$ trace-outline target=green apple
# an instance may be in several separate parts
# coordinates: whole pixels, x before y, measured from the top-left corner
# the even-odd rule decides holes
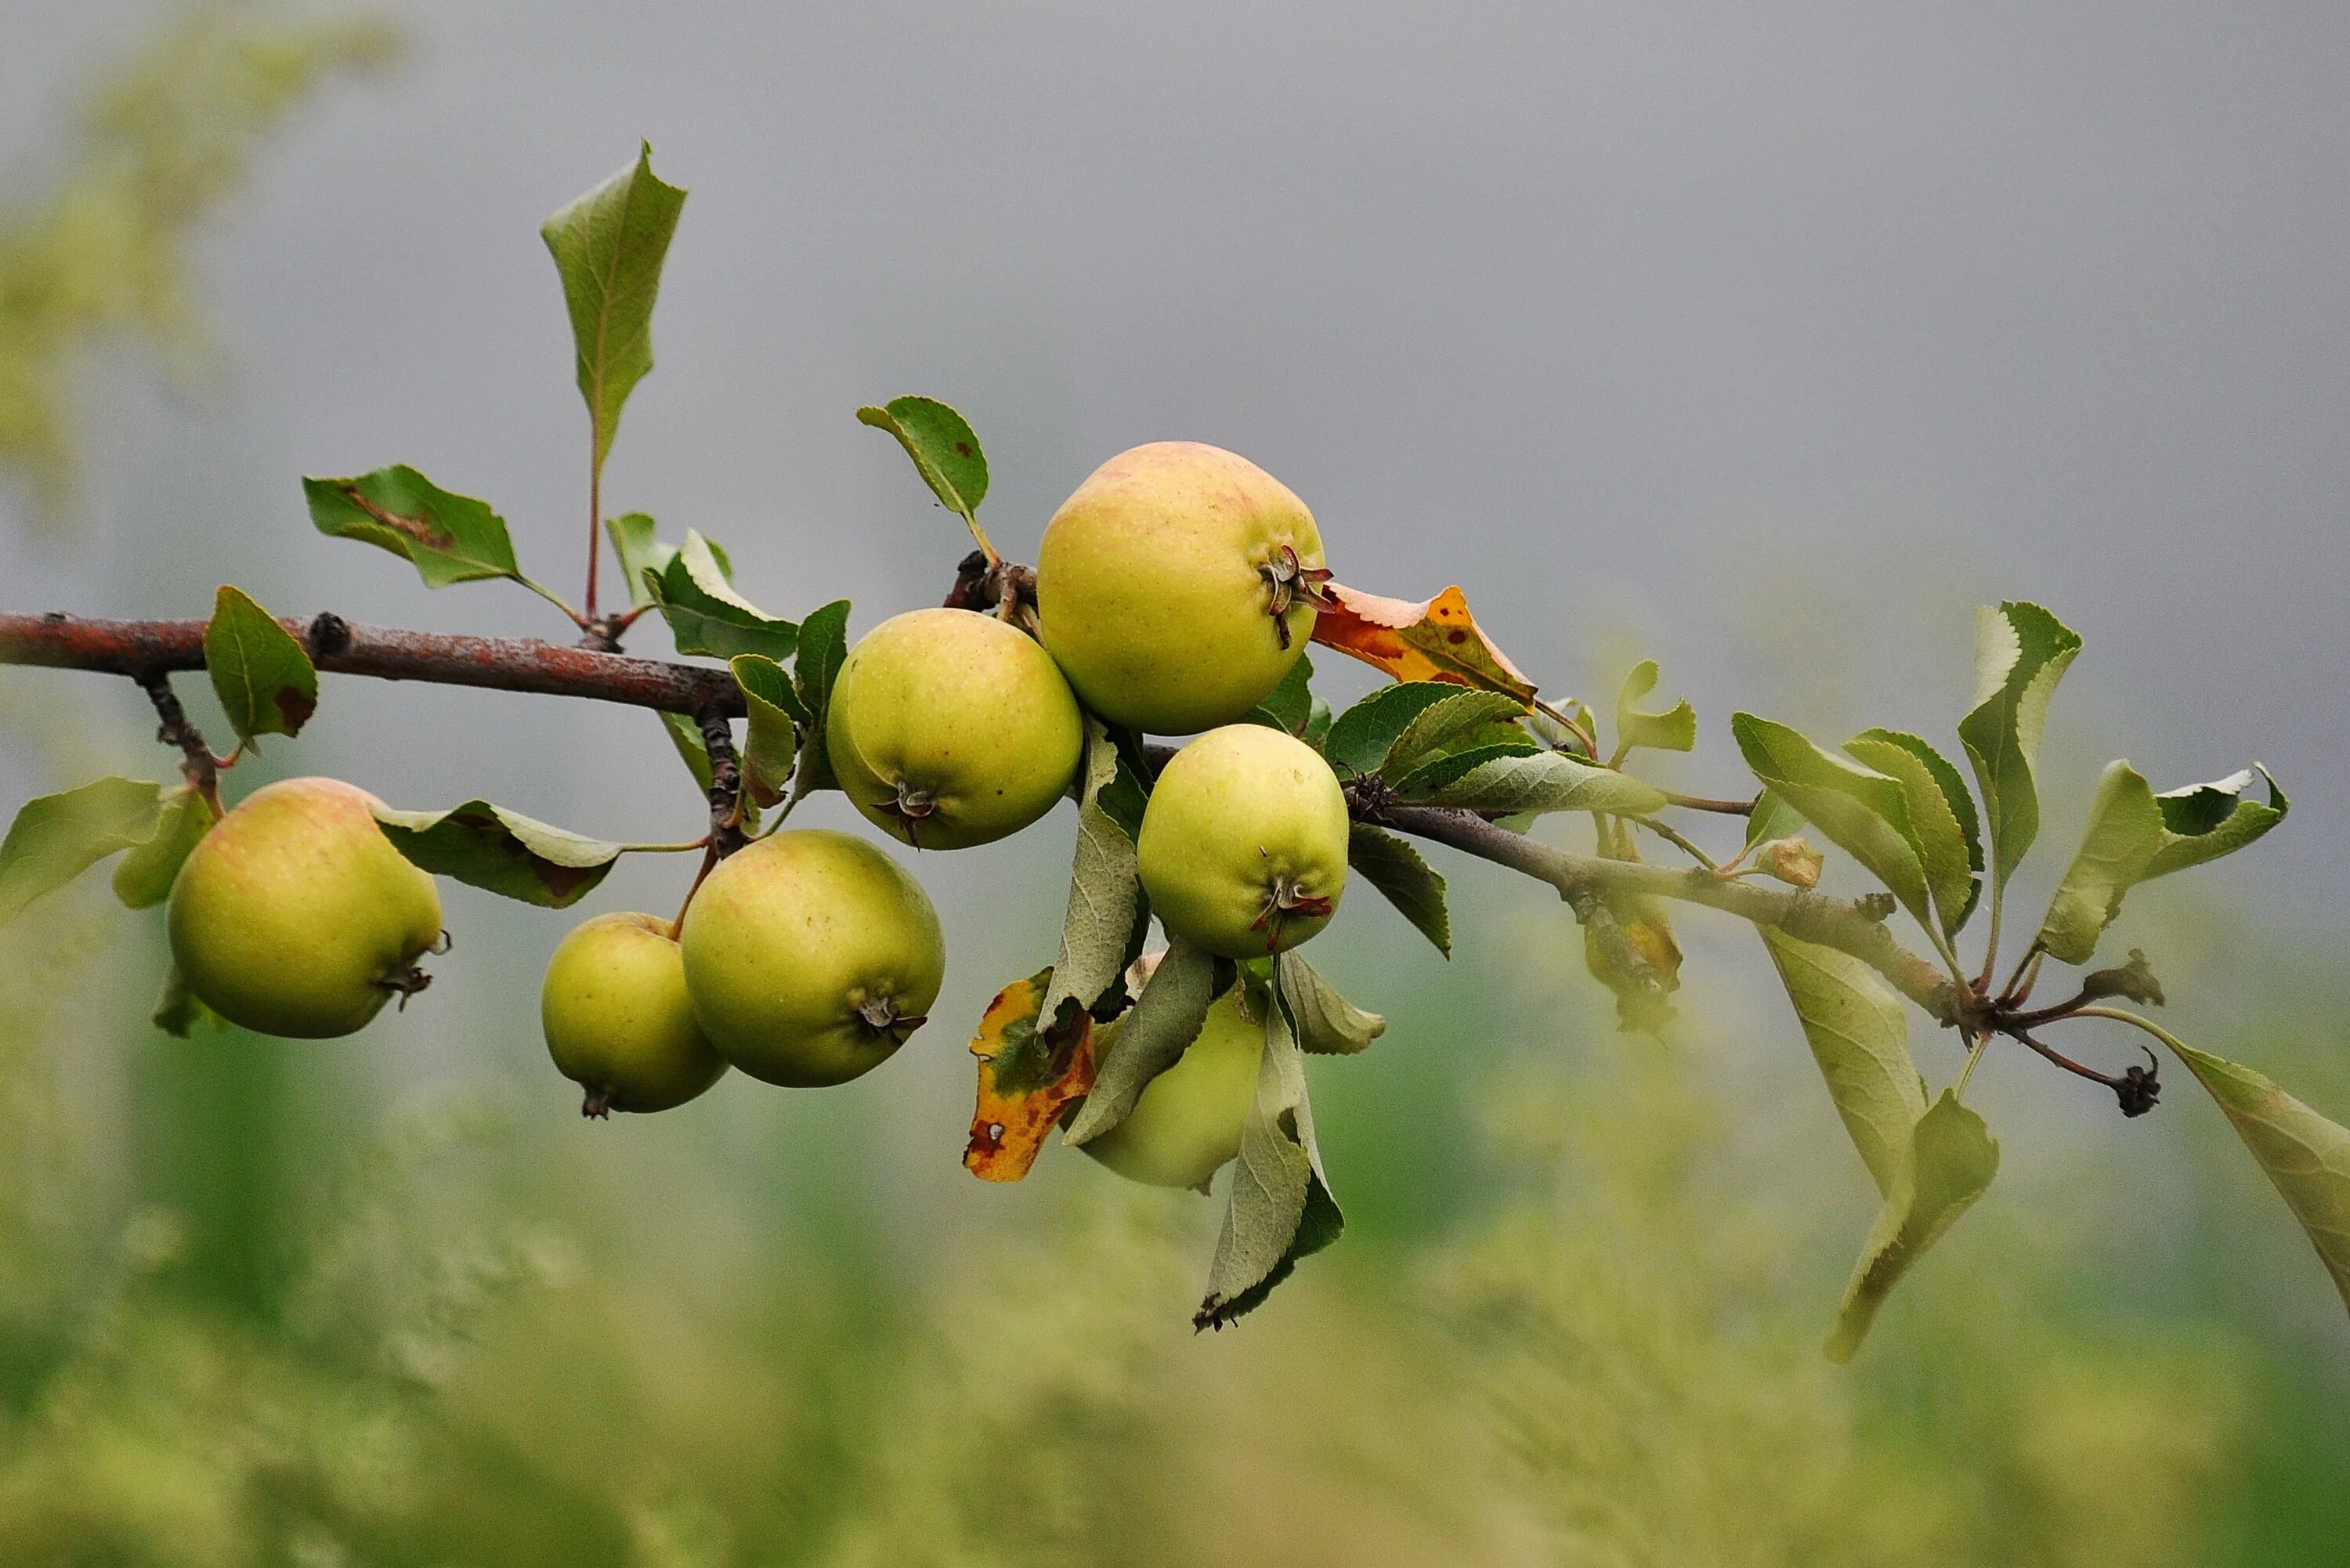
[[[375,796],[342,781],[311,776],[268,784],[247,796],[195,846],[174,879],[167,916],[169,940],[180,973],[192,992],[228,1020],[262,1033],[310,1039],[346,1035],[366,1024],[390,997],[420,991],[427,980],[413,964],[441,936],[442,915],[433,878],[401,857],[377,826]]]
[[[1321,930],[1335,913],[1347,877],[1349,824],[1346,799],[1329,765],[1312,747],[1283,732],[1257,724],[1233,724],[1210,732],[1187,743],[1160,773],[1149,800],[1139,842],[1139,875],[1153,910],[1169,932],[1211,952],[1238,960],[1295,947]]]
[[[935,911],[920,885],[880,849],[850,835],[814,829],[784,832],[758,841],[720,863],[693,895],[681,933],[686,988],[701,1028],[725,1060],[752,1076],[786,1086],[821,1086],[852,1080],[889,1057],[924,1019],[944,977],[944,943]]]
[[[1200,1033],[1173,1064],[1149,1082],[1124,1122],[1079,1147],[1118,1174],[1139,1182],[1166,1187],[1204,1189],[1213,1172],[1235,1157],[1254,1094],[1263,1048],[1265,992],[1244,981],[1211,1004]],[[1124,1023],[1122,1018],[1096,1040],[1098,1054]]]
[[[902,841],[925,848],[964,848],[1008,836],[1039,819],[1065,795],[1078,764],[1084,729],[1076,701],[1053,659],[1030,637],[993,616],[961,609],[930,608],[897,615],[868,633],[847,656],[831,694],[827,724],[827,756],[842,789],[867,820]]]
[[[1038,614],[1043,641],[1087,707],[1114,723],[1149,733],[1187,734],[1240,719],[1279,684],[1303,652],[1314,628],[1315,586],[1327,577],[1320,536],[1310,512],[1290,490],[1243,457],[1201,442],[1159,442],[1134,448],[1105,462],[1060,506],[1045,531],[1037,562]]]
[[[687,992],[681,952],[671,922],[645,913],[616,912],[596,916],[569,933],[552,956],[542,988],[541,1009],[544,1035],[556,1067],[584,1089],[583,1115],[600,1117],[614,1110],[641,1114],[669,1109],[697,1097],[727,1069],[696,1023]]]

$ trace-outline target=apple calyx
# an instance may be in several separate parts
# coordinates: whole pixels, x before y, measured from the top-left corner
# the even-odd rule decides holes
[[[867,1000],[856,1008],[857,1014],[874,1033],[889,1038],[898,1044],[903,1044],[907,1039],[928,1021],[927,1014],[909,1015],[901,1013],[894,998],[879,996]]]
[[[1282,649],[1287,649],[1292,640],[1285,617],[1295,602],[1302,600],[1321,608],[1335,607],[1335,602],[1322,587],[1334,575],[1328,568],[1305,568],[1293,544],[1284,542],[1258,569],[1271,589],[1267,613],[1274,618]]]
[[[398,996],[395,1011],[404,1012],[405,1003],[411,997],[429,988],[433,977],[419,967],[411,966],[400,973],[378,979],[373,982],[377,987]],[[447,951],[446,948],[427,950]]]
[[[1268,953],[1279,950],[1279,938],[1283,921],[1294,918],[1326,919],[1335,914],[1336,903],[1332,898],[1306,893],[1296,880],[1284,876],[1277,876],[1272,880],[1263,908],[1248,929],[1265,931]]]
[[[581,1109],[582,1118],[608,1119],[613,1096],[609,1087],[598,1085],[586,1088]]]
[[[939,804],[933,791],[912,785],[901,780],[897,784],[894,796],[887,808],[904,824],[908,841],[919,848],[919,825],[937,812]]]

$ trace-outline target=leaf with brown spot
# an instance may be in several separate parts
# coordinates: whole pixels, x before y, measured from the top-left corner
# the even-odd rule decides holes
[[[567,908],[599,884],[623,852],[678,847],[593,840],[477,799],[442,813],[377,810],[377,821],[394,847],[420,868],[525,902],[546,908]]]
[[[471,580],[501,577],[520,579],[519,567],[504,519],[482,500],[443,490],[412,467],[396,464],[362,475],[342,478],[305,477],[302,483],[314,524],[323,535],[358,539],[411,560],[427,587],[436,588]]]
[[[1531,701],[1537,689],[1477,625],[1460,587],[1451,586],[1430,600],[1414,603],[1364,593],[1332,581],[1322,587],[1330,601],[1317,615],[1312,639],[1373,665],[1399,681],[1438,681],[1509,694],[1523,702]]]
[[[1002,989],[987,1007],[969,1048],[978,1060],[976,1106],[962,1163],[983,1179],[1005,1183],[1024,1178],[1065,1109],[1090,1091],[1095,1078],[1091,1017],[1081,1009],[1065,1008],[1068,1020],[1058,1027],[1038,1028],[1038,1014],[1054,973],[1049,968]]]
[[[295,735],[317,709],[317,675],[304,644],[239,588],[224,584],[217,591],[214,613],[206,625],[203,646],[207,670],[216,694],[235,734],[247,744],[258,734]]]

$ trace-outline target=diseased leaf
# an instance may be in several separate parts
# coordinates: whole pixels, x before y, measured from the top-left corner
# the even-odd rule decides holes
[[[799,736],[810,718],[785,671],[772,659],[747,653],[734,657],[729,664],[744,696],[748,722],[740,759],[745,785],[759,806],[769,807],[780,803],[789,787]]]
[[[683,545],[659,577],[646,579],[652,597],[669,624],[679,653],[730,659],[744,654],[758,654],[780,663],[795,656],[799,628],[792,622],[768,616],[734,591],[722,556],[698,532],[689,530]]]
[[[443,813],[378,810],[375,815],[387,837],[406,858],[426,871],[539,907],[564,908],[577,902],[602,880],[619,857],[632,846],[589,839],[475,798]]]
[[[856,414],[860,422],[889,432],[899,441],[927,485],[948,509],[972,521],[988,489],[988,468],[976,434],[965,420],[951,406],[930,398],[910,396],[894,399],[885,405],[861,407]]]
[[[1378,770],[1391,783],[1403,780],[1421,765],[1446,754],[1499,747],[1530,753],[1541,748],[1515,720],[1527,711],[1522,701],[1499,691],[1459,691],[1417,713],[1390,745]]]
[[[651,171],[650,142],[644,142],[637,160],[550,216],[540,230],[560,275],[575,341],[577,382],[591,415],[594,466],[599,472],[619,424],[622,408],[638,382],[654,367],[650,329],[663,263],[688,192],[665,183]]]
[[[195,1027],[203,1025],[216,1033],[229,1028],[228,1022],[191,992],[176,964],[168,971],[161,995],[151,1014],[151,1022],[163,1032],[182,1039],[190,1038]]]
[[[2309,1236],[2345,1305],[2350,1308],[2350,1130],[2322,1116],[2256,1071],[2167,1039],[2171,1047],[2217,1102]]]
[[[104,857],[147,842],[156,832],[163,789],[154,783],[110,776],[27,802],[18,812],[0,845],[0,926],[13,920],[33,899],[65,885]]]
[[[1662,901],[1650,895],[1615,891],[1567,895],[1584,935],[1586,968],[1617,996],[1620,1029],[1659,1033],[1676,1013],[1665,999],[1677,990],[1683,956]],[[1620,816],[1595,815],[1596,852],[1603,857],[1626,862],[1640,861],[1632,825]]]
[[[1443,779],[1440,772],[1455,764],[1453,758],[1405,780],[1415,798],[1427,804],[1502,814],[1586,811],[1643,816],[1663,809],[1669,802],[1660,791],[1638,779],[1555,752],[1483,757],[1455,778]]]
[[[1850,1361],[1893,1288],[1916,1262],[1986,1189],[1999,1168],[1999,1147],[1981,1116],[1946,1089],[1915,1123],[1908,1168],[1898,1171],[1844,1298],[1836,1324],[1825,1348],[1831,1361]]]
[[[1446,899],[1446,882],[1407,840],[1367,824],[1357,823],[1349,826],[1348,862],[1351,868],[1382,894],[1408,921],[1449,959],[1451,936]]]
[[[161,790],[155,830],[144,842],[134,845],[117,867],[111,884],[119,898],[130,909],[146,909],[164,902],[186,857],[217,820],[210,802],[191,784],[183,784]]]
[[[1284,1006],[1277,1000],[1266,1008],[1265,1045],[1253,1099],[1243,1130],[1206,1293],[1193,1321],[1196,1328],[1221,1327],[1253,1310],[1294,1269],[1297,1262],[1337,1240],[1344,1219],[1331,1197],[1317,1151],[1302,1055]]]
[[[234,732],[246,743],[260,734],[295,735],[317,709],[317,676],[304,645],[241,589],[224,584],[217,591],[214,613],[206,627],[203,641],[207,672]]]
[[[836,786],[825,752],[825,738],[830,695],[847,652],[846,630],[851,606],[846,599],[830,602],[807,615],[800,629],[794,670],[795,684],[810,721],[803,749],[801,792]]]
[[[657,576],[664,573],[678,553],[677,546],[658,542],[655,535],[655,519],[641,512],[607,519],[605,525],[622,566],[633,606],[643,607],[652,603],[651,591],[645,579],[648,571]]]
[[[969,1047],[979,1061],[976,1107],[962,1163],[983,1180],[1018,1181],[1027,1174],[1055,1125],[1070,1104],[1083,1097],[1095,1081],[1091,1016],[1076,1010],[1058,1027],[1040,1027],[1041,1009],[1053,978],[1049,970],[1007,986],[993,999]]]
[[[1342,778],[1378,774],[1393,744],[1415,718],[1425,710],[1461,693],[1457,684],[1432,681],[1410,681],[1378,688],[1334,719],[1325,746],[1326,756]]]
[[[1214,988],[1214,961],[1207,953],[1174,938],[1098,1064],[1095,1085],[1066,1133],[1068,1143],[1081,1145],[1122,1123],[1151,1080],[1177,1061],[1202,1027]]]
[[[1665,712],[1643,711],[1637,704],[1658,685],[1661,671],[1656,660],[1643,660],[1629,672],[1619,693],[1617,710],[1618,745],[1623,752],[1644,748],[1684,752],[1694,750],[1697,733],[1696,711],[1685,697]]]
[[[1385,1018],[1354,1006],[1293,949],[1278,954],[1274,961],[1275,982],[1295,1023],[1296,1044],[1308,1054],[1353,1054],[1367,1049],[1388,1028]]]
[[[1381,669],[1399,682],[1443,681],[1481,690],[1503,691],[1529,703],[1537,690],[1478,627],[1458,586],[1448,588],[1432,599],[1417,604],[1366,594],[1334,582],[1323,586],[1333,603],[1318,611],[1312,639]]]
[[[2080,964],[2093,957],[2101,936],[2119,912],[2126,893],[2138,883],[2216,858],[2254,841],[2283,819],[2290,804],[2262,769],[2257,775],[2268,783],[2268,805],[2240,798],[2256,776],[2253,771],[2158,796],[2128,762],[2109,763],[2094,795],[2084,838],[2056,890],[2037,938],[2038,945],[2062,962]]]
[[[1840,1118],[1882,1197],[1889,1198],[1912,1159],[1912,1130],[1927,1107],[1923,1086],[1909,1049],[1908,1015],[1902,1001],[1868,966],[1839,950],[1795,940],[1769,927],[1757,928],[1784,985]]]
[[[1277,687],[1246,715],[1246,721],[1274,728],[1302,738],[1306,737],[1317,705],[1308,685],[1314,673],[1310,659],[1301,655]]]
[[[1922,923],[1930,919],[1925,873],[1908,815],[1907,798],[1901,784],[1892,778],[1826,752],[1790,727],[1742,712],[1732,715],[1732,732],[1750,767],[1773,794],[1790,804],[1826,836],[1872,872]]]
[[[1868,767],[1896,780],[1903,791],[1911,836],[1945,935],[1956,934],[1970,916],[1980,895],[1984,853],[1973,798],[1957,770],[1921,737],[1876,727],[1863,732],[1846,743],[1845,750]]]
[[[428,587],[438,588],[471,580],[519,577],[518,566],[504,520],[483,501],[444,491],[411,466],[396,465],[348,479],[306,477],[302,482],[314,525],[328,536],[358,539],[410,559]]]
[[[2055,687],[2082,646],[2082,639],[2043,608],[2025,602],[2012,601],[1977,609],[1976,689],[1972,707],[1958,728],[1981,792],[1994,877],[2002,886],[2037,837],[2040,818],[2035,771],[2047,710]]]
[[[1119,774],[1119,753],[1102,722],[1087,714],[1083,779],[1071,883],[1059,951],[1043,1003],[1047,1020],[1059,1018],[1066,1002],[1080,1010],[1091,1010],[1124,971],[1142,898],[1135,839],[1102,807],[1100,796]]]

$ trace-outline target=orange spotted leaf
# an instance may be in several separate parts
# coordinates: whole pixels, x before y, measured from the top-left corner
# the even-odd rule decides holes
[[[1322,587],[1326,601],[1317,617],[1312,639],[1374,665],[1399,681],[1440,681],[1506,693],[1523,701],[1531,701],[1537,689],[1477,625],[1460,587],[1451,586],[1430,600],[1415,603],[1370,595],[1332,581]]]
[[[1091,1018],[1072,1006],[1070,1021],[1058,1029],[1038,1027],[1038,1012],[1051,982],[1050,968],[1004,987],[988,1005],[970,1048],[978,1060],[976,1107],[962,1163],[983,1180],[1014,1181],[1024,1177],[1066,1108],[1090,1090],[1095,1078]]]

